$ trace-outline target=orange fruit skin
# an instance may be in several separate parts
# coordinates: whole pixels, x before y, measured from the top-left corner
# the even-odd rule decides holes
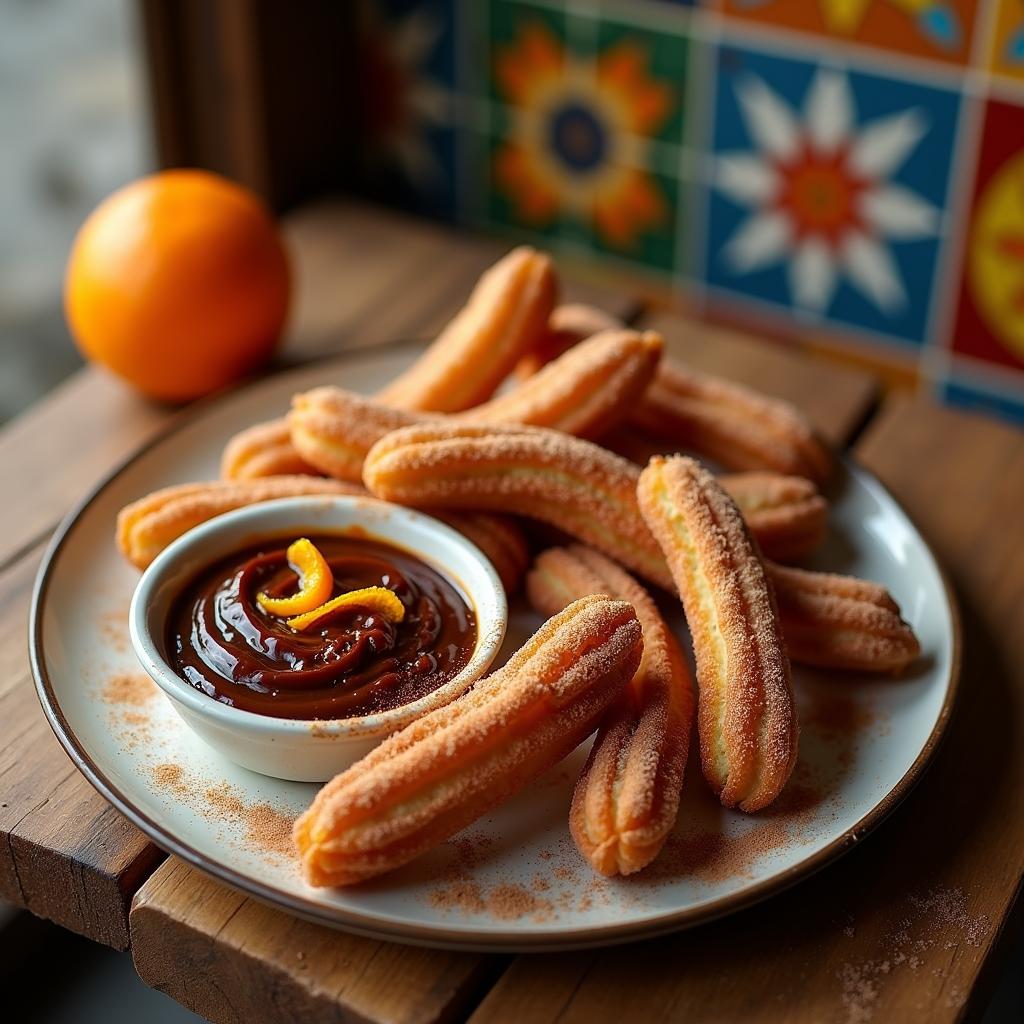
[[[146,395],[166,401],[186,401],[226,386],[261,366],[271,356],[284,326],[289,303],[290,277],[286,251],[269,211],[253,193],[217,175],[197,170],[171,170],[138,180],[107,197],[86,220],[73,243],[65,279],[65,311],[70,330],[84,356],[112,370]]]

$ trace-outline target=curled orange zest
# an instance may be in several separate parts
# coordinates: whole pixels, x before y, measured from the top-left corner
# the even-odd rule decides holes
[[[297,631],[303,631],[331,612],[347,606],[356,606],[370,610],[393,622],[402,622],[406,609],[394,592],[384,587],[373,586],[356,590],[337,596],[315,609],[287,620],[287,625]]]
[[[329,565],[322,553],[308,539],[302,538],[293,542],[287,549],[287,559],[290,566],[300,577],[300,588],[293,596],[275,599],[264,592],[257,594],[257,602],[262,609],[269,614],[281,616],[291,616],[310,612],[322,606],[330,597],[334,584],[333,575]]]

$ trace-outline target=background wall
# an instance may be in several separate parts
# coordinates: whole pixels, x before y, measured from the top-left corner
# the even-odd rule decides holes
[[[0,0],[0,423],[22,409],[80,364],[66,331],[61,308],[61,281],[70,243],[80,223],[101,197],[153,166],[146,113],[147,99],[131,0]]]
[[[424,213],[526,239],[647,276],[696,313],[870,363],[892,380],[919,384],[945,399],[1024,420],[1024,4],[1017,0],[706,0],[705,4],[644,0],[617,3],[552,0],[364,0],[360,28],[364,120],[359,156],[365,192]]]

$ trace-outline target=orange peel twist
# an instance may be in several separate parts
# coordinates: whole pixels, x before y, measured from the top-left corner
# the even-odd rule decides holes
[[[288,619],[286,624],[291,628],[300,632],[304,631],[327,615],[341,608],[348,607],[360,607],[376,613],[391,622],[401,622],[405,614],[405,609],[401,601],[394,592],[384,587],[373,586],[344,593],[309,611]]]
[[[257,594],[257,604],[268,614],[284,617],[310,612],[318,608],[330,599],[334,583],[333,574],[324,556],[308,538],[300,538],[289,545],[286,554],[289,565],[299,577],[300,583],[298,591],[289,597],[275,598],[264,592]]]

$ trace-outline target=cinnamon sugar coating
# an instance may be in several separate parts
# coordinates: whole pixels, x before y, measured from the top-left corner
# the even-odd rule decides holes
[[[458,412],[486,401],[513,369],[520,358],[535,347],[546,332],[548,319],[556,301],[557,279],[549,256],[523,245],[510,252],[482,274],[465,306],[415,364],[393,381],[378,396],[383,403],[410,410]]]
[[[635,490],[640,468],[594,444],[559,432],[529,427],[467,424],[447,422],[411,426],[385,436],[370,451],[364,465],[364,482],[371,492],[386,500],[426,507],[496,510],[531,517],[550,523],[665,587],[673,586],[663,557],[637,508]]]
[[[641,471],[635,464],[590,442],[538,428],[453,423],[449,419],[402,429],[382,438],[369,453],[363,470],[367,488],[379,497],[407,505],[448,509],[487,509],[535,518],[553,525],[639,574],[647,582],[676,591],[665,556],[639,510],[636,491]],[[824,667],[845,667],[852,656],[848,637],[852,612],[846,604],[804,598],[799,616],[787,600],[783,628],[793,625],[794,637],[787,645],[793,659]],[[777,543],[783,531],[772,521],[787,516],[791,497],[798,521],[803,515],[802,504],[811,507],[815,519],[823,507],[815,500],[810,483],[759,473],[744,481],[728,475],[718,483],[741,492],[750,509],[748,525],[759,544],[762,530]],[[892,610],[897,606],[879,585],[830,574],[803,572],[800,587],[843,596],[883,593]],[[813,607],[813,628],[821,634],[812,647],[806,623]],[[776,584],[788,594],[796,577],[786,576]],[[780,567],[765,559],[765,570],[773,580]]]
[[[829,478],[833,467],[833,456],[804,415],[790,404],[724,378],[691,369],[678,360],[664,358],[654,379],[631,418],[631,422],[646,432],[677,447],[711,459],[730,470],[770,470],[787,475],[802,476],[821,484]],[[558,306],[551,316],[547,338],[516,369],[521,376],[536,372],[546,362],[595,332],[622,325],[617,319],[591,305]]]
[[[326,785],[296,823],[294,832],[306,881],[315,886],[350,885],[401,866],[443,841],[513,795],[570,752],[595,729],[603,713],[629,683],[640,661],[643,645],[641,627],[630,604],[605,597],[589,597],[574,603],[546,623],[503,668],[476,684],[462,698],[413,722]]]
[[[899,608],[886,589],[877,584],[838,575],[813,572],[773,565],[769,573],[777,600],[787,647],[792,659],[808,665],[866,672],[900,672],[920,656],[920,644],[912,629],[901,617]]]
[[[304,460],[292,444],[290,426],[285,418],[258,424],[239,432],[230,439],[223,452],[221,464],[221,478],[227,480],[244,480],[283,475],[319,475],[320,471]]]
[[[361,481],[363,464],[367,453],[377,440],[393,430],[435,419],[427,414],[408,412],[334,386],[323,386],[294,396],[288,419],[292,442],[300,456],[319,470],[336,479],[357,482]]]
[[[527,592],[534,610],[543,615],[555,614],[572,601],[589,594],[605,593],[633,604],[644,632],[644,653],[629,689],[614,703],[605,716],[575,788],[570,814],[570,829],[578,850],[603,875],[630,874],[640,870],[657,857],[674,825],[677,816],[694,710],[693,680],[678,643],[645,590],[617,564],[589,547],[551,548],[538,556],[527,578]]]
[[[828,505],[813,482],[802,477],[786,476],[772,472],[757,471],[722,475],[717,480],[736,503],[764,555],[781,562],[797,561],[814,552],[824,541],[827,529]]]
[[[462,421],[522,424],[548,427],[581,436],[598,436],[625,417],[638,400],[654,374],[663,346],[659,335],[621,330],[600,335],[572,350],[511,393],[478,406],[455,418]],[[387,433],[405,426],[438,420],[436,416],[399,410],[339,388],[326,386],[295,396],[289,419],[291,438],[298,456],[334,478],[360,481],[363,461],[371,446]]]
[[[303,476],[276,476],[251,480],[229,481],[222,480],[178,485],[161,489],[125,507],[118,515],[116,531],[117,544],[127,559],[139,569],[144,569],[167,546],[190,529],[216,516],[240,507],[285,497],[312,495],[366,494],[361,487],[319,477]]]
[[[710,473],[692,458],[653,458],[639,479],[638,500],[643,516],[662,547],[680,594],[694,644],[698,689],[698,729],[703,772],[724,805],[754,812],[770,804],[781,792],[795,765],[799,732],[788,660],[772,591],[739,510]]]
[[[641,398],[654,376],[663,350],[661,335],[651,331],[639,332],[622,328],[602,332],[574,347],[510,392],[462,414],[462,418],[477,422],[514,423],[552,428],[581,437],[596,438],[626,418]]]
[[[832,456],[804,416],[790,404],[764,395],[737,383],[693,370],[675,361],[665,360],[632,419],[642,429],[681,448],[715,460],[726,468],[736,470],[767,469],[786,474],[806,477],[819,483],[827,480],[832,470]]]

